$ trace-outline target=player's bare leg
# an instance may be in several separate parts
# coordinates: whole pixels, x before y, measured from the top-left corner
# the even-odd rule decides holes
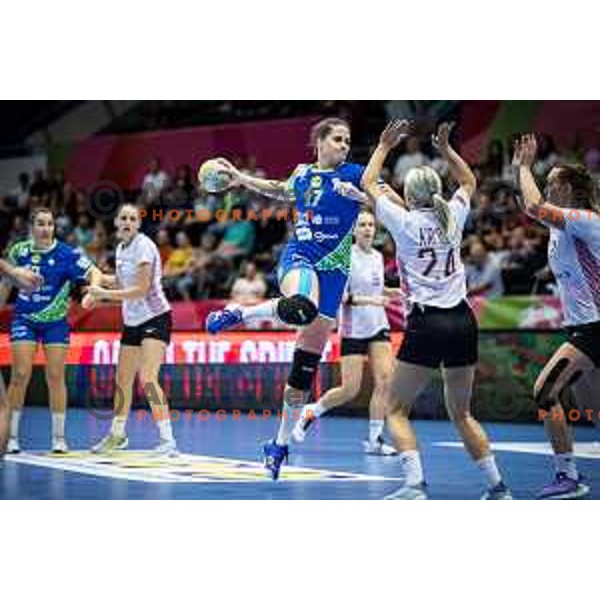
[[[571,344],[565,343],[557,351],[548,362],[537,379],[534,388],[534,396],[539,408],[548,413],[544,418],[545,430],[553,450],[555,463],[555,479],[543,488],[538,497],[542,499],[573,499],[583,497],[589,493],[589,488],[581,482],[573,452],[573,432],[560,402],[563,392],[572,384],[578,404],[583,408],[589,404],[588,396],[593,397],[594,393],[590,395],[589,378],[595,370],[595,366],[590,359]]]
[[[62,345],[44,345],[46,360],[45,372],[49,395],[49,401],[52,419],[52,451],[58,453],[63,453],[68,451],[65,439],[65,420],[67,405],[67,393],[65,379],[65,364],[67,352],[67,347]]]
[[[135,378],[139,368],[141,357],[141,351],[140,347],[121,344],[120,348],[115,381],[114,413],[110,433],[98,443],[92,447],[92,452],[109,453],[115,450],[125,449],[128,444],[125,428],[131,405]]]
[[[596,368],[592,371],[586,372],[572,387],[577,404],[584,412],[586,419],[590,419],[597,427],[600,427],[600,369]]]
[[[12,360],[11,377],[8,389],[7,395],[10,412],[10,435],[7,448],[7,452],[12,453],[17,453],[20,451],[19,440],[19,426],[22,408],[24,404],[27,390],[31,376],[33,360],[35,353],[37,344],[33,342],[12,343]]]
[[[473,416],[470,409],[475,366],[443,368],[444,390],[447,410],[459,433],[468,452],[483,474],[488,490],[485,495],[484,499],[511,499],[511,494],[503,482],[492,453],[487,435],[480,424]]]
[[[319,418],[324,414],[335,407],[340,406],[350,401],[358,395],[362,381],[364,362],[364,357],[360,355],[349,355],[341,358],[341,386],[329,389],[317,402],[305,405],[300,418],[296,423],[293,432],[293,440],[300,443],[304,441],[306,432],[314,420]]]
[[[417,439],[409,420],[409,416],[416,399],[426,386],[435,372],[433,369],[397,360],[393,374],[387,404],[388,409],[387,420],[388,427],[395,447],[398,452],[405,480],[404,485],[394,493],[386,497],[386,499],[426,499],[424,476],[420,457],[417,447]]]
[[[159,428],[160,442],[155,451],[158,453],[173,456],[177,454],[177,447],[173,437],[168,402],[159,381],[159,372],[164,360],[166,349],[166,343],[160,340],[147,338],[142,341],[141,350],[141,357],[140,378],[145,396],[148,401],[152,411],[153,418]]]
[[[6,451],[9,437],[10,423],[10,411],[7,397],[7,393],[3,378],[0,374],[0,461],[1,461]]]
[[[369,345],[369,363],[373,376],[374,386],[369,408],[370,412],[369,439],[365,446],[366,452],[384,455],[396,454],[395,449],[383,442],[383,431],[385,423],[387,402],[391,387],[391,381],[395,363],[391,343],[387,342],[374,342]]]

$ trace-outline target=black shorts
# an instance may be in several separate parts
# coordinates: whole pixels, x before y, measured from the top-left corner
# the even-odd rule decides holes
[[[478,360],[478,324],[471,308],[464,299],[456,306],[448,309],[430,306],[414,305],[408,318],[403,342],[397,356],[398,360],[426,367],[437,368],[441,365],[448,367],[459,367],[475,365]]]
[[[162,341],[167,345],[170,343],[172,328],[172,313],[169,311],[151,319],[137,326],[124,326],[121,338],[121,344],[129,346],[141,346],[143,339],[156,339]]]
[[[579,325],[566,327],[569,342],[584,354],[590,358],[596,367],[600,367],[600,321]]]
[[[343,337],[341,340],[341,356],[358,355],[368,355],[369,345],[374,342],[390,342],[390,329],[383,329],[373,336],[366,338],[349,338]]]

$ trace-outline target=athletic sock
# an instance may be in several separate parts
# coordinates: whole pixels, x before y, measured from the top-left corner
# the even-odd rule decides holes
[[[489,487],[492,488],[499,484],[502,480],[496,464],[494,455],[491,454],[476,461],[477,465],[483,474]]]
[[[252,306],[240,307],[243,320],[246,323],[252,320],[263,320],[272,319],[277,317],[276,312],[277,299],[268,301]]]
[[[378,438],[382,436],[383,432],[384,424],[384,420],[369,420],[369,443],[374,444],[377,442]]]
[[[406,485],[413,486],[423,483],[424,478],[419,452],[416,450],[409,450],[400,453],[399,457],[405,478]]]
[[[113,417],[111,434],[120,437],[125,437],[125,427],[127,419],[126,417]]]
[[[11,410],[10,429],[10,437],[18,440],[19,432],[19,426],[21,415],[21,410]]]
[[[578,479],[578,471],[576,466],[576,462],[572,452],[567,453],[555,454],[555,465],[557,473],[560,472],[566,473],[569,478],[576,480]]]
[[[329,410],[319,402],[316,403],[310,403],[306,405],[304,410],[308,413],[309,410],[315,419],[318,419]]]
[[[157,421],[158,428],[161,441],[173,441],[173,437],[171,423],[170,418],[166,418]]]
[[[52,412],[52,433],[53,439],[65,437],[65,412]]]
[[[301,411],[301,407],[297,406],[291,406],[284,402],[282,407],[280,424],[278,433],[275,442],[278,445],[288,445],[291,434],[297,422],[295,416],[299,415]]]

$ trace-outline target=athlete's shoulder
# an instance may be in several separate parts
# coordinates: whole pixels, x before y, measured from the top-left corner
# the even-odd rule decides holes
[[[350,175],[351,176],[361,176],[366,168],[362,165],[355,163],[345,162],[338,166],[337,171],[341,174],[346,176]]]
[[[29,237],[28,239],[19,240],[12,243],[9,247],[7,251],[7,255],[13,262],[19,259],[27,256],[31,253],[32,247],[32,241]]]

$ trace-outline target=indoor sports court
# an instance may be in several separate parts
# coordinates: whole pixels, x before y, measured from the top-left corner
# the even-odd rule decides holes
[[[600,103],[583,101],[172,101],[48,101],[6,104],[0,141],[0,271],[0,367],[4,385],[0,406],[0,496],[7,499],[382,499],[397,490],[402,499],[511,499],[551,499],[600,498],[600,406],[596,398],[600,371],[600,146]],[[318,409],[311,427],[306,414]]]
[[[274,418],[263,421],[232,420],[199,422],[194,420],[174,424],[174,430],[182,456],[177,459],[153,458],[150,450],[156,442],[157,433],[148,424],[133,417],[129,431],[130,445],[136,449],[116,453],[108,458],[90,455],[87,444],[90,436],[99,437],[104,427],[84,411],[75,409],[70,415],[69,430],[72,452],[61,457],[44,452],[49,443],[49,418],[46,410],[34,408],[24,418],[23,433],[28,441],[21,454],[8,457],[0,475],[0,494],[3,499],[366,499],[379,499],[398,486],[399,471],[397,457],[366,456],[362,452],[361,442],[367,421],[360,418],[330,417],[319,421],[311,435],[297,452],[292,449],[289,468],[284,468],[281,479],[273,483],[266,475],[260,461],[260,444],[269,438],[275,425]],[[424,464],[428,474],[431,499],[477,499],[481,493],[481,483],[448,422],[427,420],[415,424],[424,449]],[[487,426],[500,464],[505,470],[516,499],[532,499],[547,479],[551,466],[550,450],[539,425],[502,423]],[[600,499],[600,447],[596,431],[590,428],[579,432],[576,453],[582,473],[588,476],[593,499]]]

